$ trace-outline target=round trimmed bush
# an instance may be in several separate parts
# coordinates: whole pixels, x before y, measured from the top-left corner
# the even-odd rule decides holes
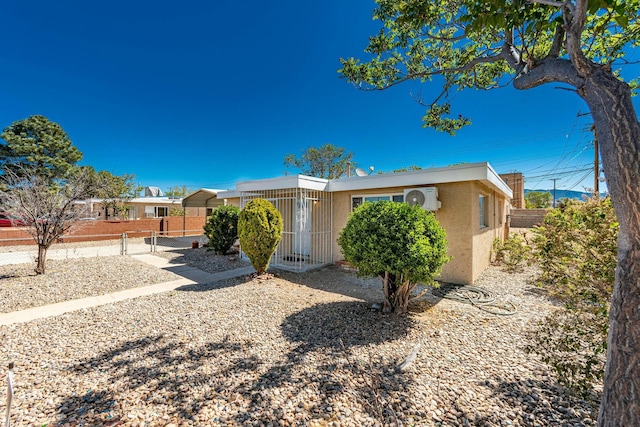
[[[405,313],[417,283],[432,284],[435,276],[439,274],[443,265],[448,262],[446,233],[432,213],[416,206],[388,201],[381,201],[372,203],[364,203],[350,214],[347,224],[340,234],[338,241],[346,260],[356,267],[359,275],[371,277],[379,276],[382,280],[385,297],[384,310]]]

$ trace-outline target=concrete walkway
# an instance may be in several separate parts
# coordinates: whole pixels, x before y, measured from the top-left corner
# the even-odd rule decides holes
[[[185,286],[197,284],[206,284],[251,274],[256,271],[251,266],[215,273],[208,273],[184,264],[173,264],[163,258],[146,254],[132,256],[137,259],[153,266],[164,269],[182,277],[173,281],[129,289],[109,294],[78,299],[7,313],[0,313],[0,325],[7,325],[28,322],[34,320],[58,315],[78,310],[121,301],[128,299],[170,291]]]

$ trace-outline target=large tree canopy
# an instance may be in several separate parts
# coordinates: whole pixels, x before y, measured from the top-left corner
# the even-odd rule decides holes
[[[369,56],[365,63],[353,58],[343,59],[341,73],[352,83],[363,89],[383,89],[408,80],[435,81],[442,84],[442,92],[429,104],[424,120],[425,126],[452,133],[471,122],[467,117],[452,114],[448,96],[452,91],[470,88],[491,89],[510,84],[519,89],[527,89],[551,82],[563,83],[587,103],[593,118],[608,187],[620,225],[618,241],[618,265],[611,307],[606,369],[599,421],[600,426],[640,425],[640,321],[638,315],[640,304],[640,201],[637,194],[640,187],[640,126],[631,98],[636,81],[624,82],[620,76],[620,66],[625,65],[625,53],[638,48],[640,41],[640,0],[376,0],[378,4],[373,16],[382,22],[382,30],[372,37],[366,51]]]
[[[492,89],[511,83],[518,89],[526,89],[550,82],[564,82],[580,90],[588,74],[610,73],[613,64],[623,64],[625,48],[638,47],[640,30],[640,1],[606,0],[572,1],[530,0],[377,0],[378,6],[373,17],[383,22],[383,28],[373,37],[365,50],[371,57],[367,63],[354,58],[340,59],[343,67],[340,71],[348,80],[363,89],[383,89],[408,80],[430,81],[437,76],[442,76],[443,90],[428,106],[428,110],[423,119],[426,126],[451,133],[470,123],[469,118],[459,115],[452,115],[448,96],[453,91],[467,88]]]
[[[33,171],[39,176],[48,180],[63,178],[67,177],[73,170],[78,162],[82,159],[82,154],[72,143],[69,137],[59,124],[49,121],[45,116],[35,115],[13,123],[5,129],[0,136],[6,142],[0,145],[0,166],[3,170],[9,168],[15,173],[20,173],[25,169]]]
[[[293,167],[299,169],[302,174],[327,179],[334,179],[339,178],[347,173],[353,154],[350,152],[345,152],[344,148],[334,146],[328,143],[318,148],[310,147],[304,151],[299,158],[293,154],[289,154],[285,156],[284,163],[285,167]]]
[[[104,206],[110,214],[118,217],[122,217],[127,214],[129,208],[126,203],[140,194],[141,186],[135,182],[135,175],[131,174],[116,175],[104,170],[96,172],[94,168],[90,166],[84,166],[80,168],[80,172],[86,175],[91,184],[89,197],[104,198]]]

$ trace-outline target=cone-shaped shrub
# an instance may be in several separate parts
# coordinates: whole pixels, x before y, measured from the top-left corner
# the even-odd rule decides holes
[[[427,285],[434,283],[434,277],[439,274],[443,265],[448,262],[446,233],[432,213],[416,206],[388,201],[382,201],[371,203],[366,203],[356,209],[350,214],[347,224],[340,234],[338,241],[346,260],[354,265],[361,276],[380,277],[383,282],[383,290],[385,295],[384,310],[406,313],[409,301],[414,297],[412,293],[418,283]]]
[[[240,212],[238,222],[239,238],[242,251],[247,255],[258,274],[264,274],[269,266],[270,259],[282,237],[283,229],[283,220],[279,211],[269,201],[262,199],[254,199],[248,203]]]
[[[212,214],[208,217],[204,227],[204,231],[209,240],[209,248],[219,254],[225,254],[230,250],[238,236],[238,220],[240,209],[235,206],[221,206],[213,210]]]

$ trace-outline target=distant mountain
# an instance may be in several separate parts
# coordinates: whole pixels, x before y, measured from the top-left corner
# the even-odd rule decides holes
[[[556,189],[555,194],[556,192],[556,200],[566,199],[564,198],[579,200],[584,200],[588,197],[592,197],[592,193],[583,192],[579,191],[569,190]],[[525,197],[528,192],[550,192],[553,196],[553,189],[549,190],[545,189],[534,189],[536,190],[524,189]],[[604,197],[608,194],[604,193],[600,193],[600,197]]]

